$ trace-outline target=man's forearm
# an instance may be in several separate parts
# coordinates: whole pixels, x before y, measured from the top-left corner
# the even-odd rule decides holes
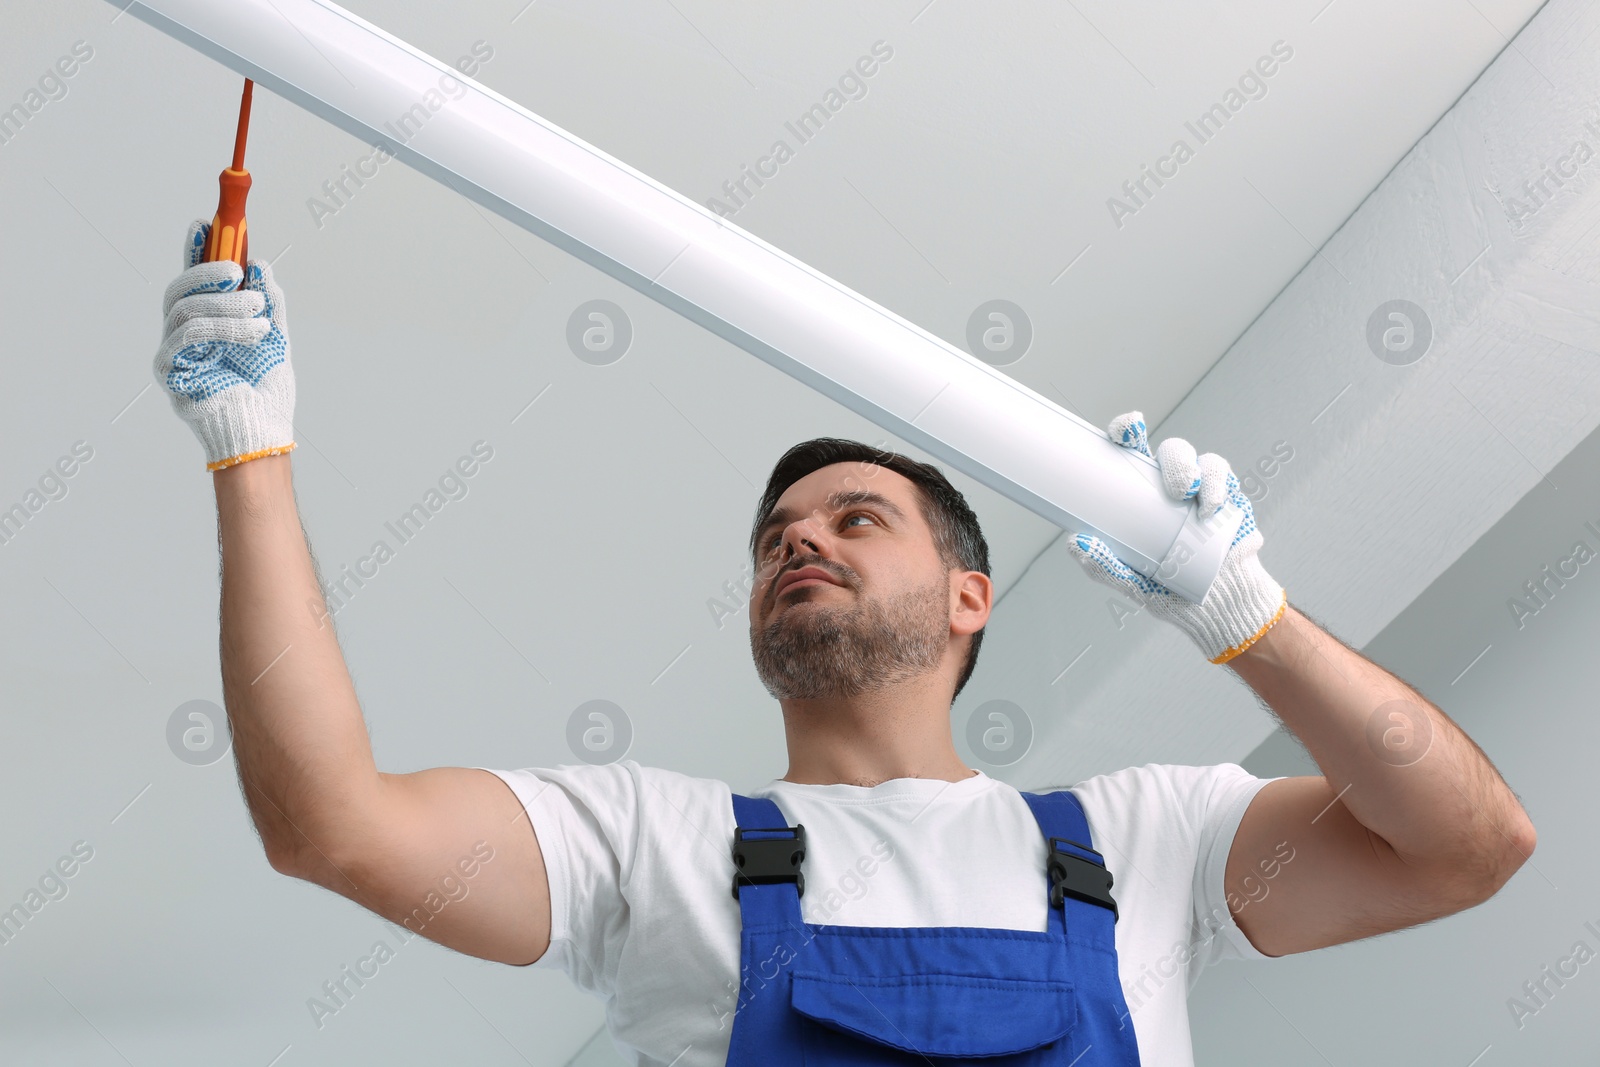
[[[1401,859],[1422,869],[1453,872],[1496,888],[1530,855],[1536,835],[1518,800],[1480,749],[1439,709],[1398,678],[1335,639],[1290,605],[1279,622],[1249,649],[1228,662],[1304,744],[1343,804],[1360,823],[1387,842]]]
[[[337,812],[348,819],[377,790],[379,782],[357,698],[327,612],[311,610],[324,602],[294,501],[290,454],[257,459],[214,472],[222,563],[221,606],[221,660],[223,687],[244,794],[274,866],[333,865],[329,816]]]

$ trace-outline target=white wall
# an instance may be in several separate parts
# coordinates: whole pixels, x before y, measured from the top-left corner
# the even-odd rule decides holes
[[[1600,852],[1596,848],[1594,781],[1600,758],[1600,654],[1600,431],[1547,473],[1551,484],[1541,482],[1363,649],[1364,654],[1413,684],[1476,740],[1523,802],[1539,834],[1536,852],[1499,895],[1475,909],[1411,930],[1320,951],[1258,962],[1229,961],[1203,974],[1190,999],[1198,1066],[1252,1067],[1293,1063],[1469,1064],[1594,1064],[1600,1058],[1600,938],[1584,924],[1600,929]],[[1572,954],[1579,940],[1596,956],[1541,1006],[1519,1024],[1507,1003],[1545,968]],[[1279,731],[1242,763],[1261,776],[1315,773],[1302,749]],[[1551,582],[1546,607],[1528,598],[1522,587],[1573,553],[1581,541],[1593,555],[1564,586]],[[1537,612],[1518,623],[1509,602],[1519,596]]]
[[[1266,481],[1256,509],[1266,540],[1260,559],[1290,595],[1357,648],[1372,638],[1600,422],[1600,105],[1600,65],[1595,59],[1600,9],[1582,0],[1551,0],[1342,225],[1170,414],[1152,425],[1152,441],[1175,435],[1227,458],[1241,475],[1285,444],[1295,456]],[[1273,723],[1199,657],[1186,637],[1147,614],[1118,620],[1109,609],[1122,599],[1087,582],[1060,537],[998,605],[978,668],[956,707],[957,728],[986,699],[1009,698],[1031,717],[1039,739],[1006,776],[1020,786],[1074,780],[1144,762],[1209,763],[1240,758],[1267,737]],[[1406,366],[1380,360],[1368,344],[1368,321],[1392,300],[1419,304],[1418,322],[1431,321],[1432,343]],[[1143,383],[1129,382],[1125,410],[1139,407]],[[1522,188],[1540,179],[1550,183],[1539,201]],[[1556,166],[1569,172],[1558,187],[1543,171]]]

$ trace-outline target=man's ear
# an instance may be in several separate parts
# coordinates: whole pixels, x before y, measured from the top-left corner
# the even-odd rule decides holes
[[[983,628],[988,622],[993,603],[993,587],[991,579],[980,571],[957,571],[951,573],[960,580],[953,590],[952,628],[956,633],[971,634]]]

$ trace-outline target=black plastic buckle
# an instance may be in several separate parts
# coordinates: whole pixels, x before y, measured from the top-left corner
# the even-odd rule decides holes
[[[732,850],[732,856],[736,871],[733,878],[732,895],[738,901],[740,886],[793,882],[799,895],[804,895],[804,880],[801,868],[806,852],[806,837],[803,824],[791,827],[755,828],[736,827]],[[791,831],[794,837],[777,839],[745,838],[746,832],[774,832]]]
[[[1066,896],[1109,908],[1113,913],[1115,922],[1118,915],[1118,907],[1110,892],[1114,878],[1104,865],[1102,854],[1093,848],[1070,839],[1052,837],[1048,869],[1051,885],[1050,901],[1052,907],[1062,907]],[[1092,853],[1101,860],[1097,863],[1063,849],[1057,842],[1063,842]]]

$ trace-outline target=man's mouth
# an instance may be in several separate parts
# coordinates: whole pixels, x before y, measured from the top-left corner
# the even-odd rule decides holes
[[[782,596],[788,589],[799,586],[821,584],[840,585],[844,584],[825,569],[815,566],[805,566],[785,574],[778,579],[774,597]]]

